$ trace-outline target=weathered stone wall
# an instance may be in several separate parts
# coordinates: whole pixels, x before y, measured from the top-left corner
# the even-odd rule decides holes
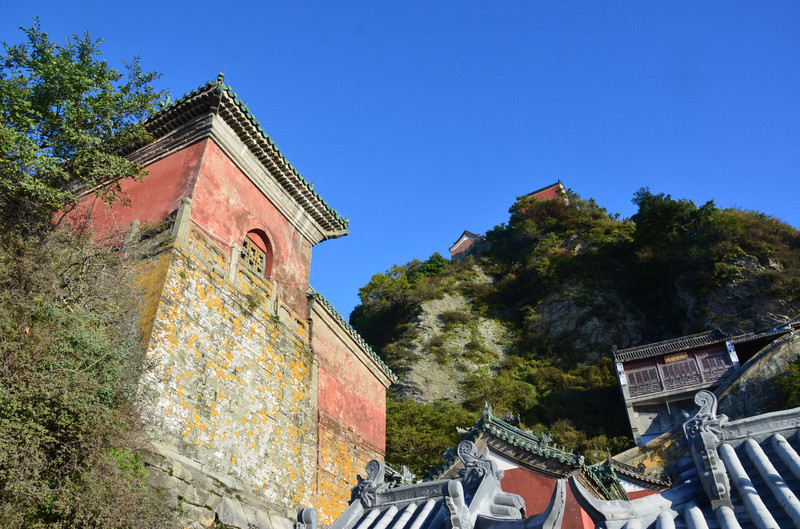
[[[365,477],[364,470],[368,462],[373,459],[383,460],[383,454],[361,440],[355,433],[325,414],[320,414],[318,436],[317,501],[316,505],[320,525],[325,526],[330,525],[348,506],[352,490],[357,484],[357,476]]]
[[[191,229],[185,243],[168,241],[141,265],[144,302],[142,318],[149,368],[141,382],[140,403],[156,450],[167,461],[159,465],[167,485],[176,487],[185,503],[215,509],[223,522],[234,523],[230,516],[250,512],[273,513],[292,519],[299,508],[315,503],[317,426],[316,393],[316,362],[308,344],[306,322],[278,300],[274,284],[240,269],[233,270],[225,251],[197,229]],[[180,493],[184,486],[192,486],[190,495]],[[179,475],[192,476],[180,485]]]

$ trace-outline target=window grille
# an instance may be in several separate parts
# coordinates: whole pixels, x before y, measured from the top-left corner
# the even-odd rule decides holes
[[[701,360],[703,373],[706,380],[716,380],[722,377],[732,370],[732,366],[726,352],[707,356]]]
[[[693,357],[686,360],[660,366],[664,379],[665,385],[665,389],[672,389],[700,383],[703,381],[699,372],[697,363]]]
[[[628,376],[630,382],[629,389],[631,396],[636,396],[645,394],[658,392],[663,389],[656,367],[650,367],[639,370],[630,372]]]
[[[266,261],[266,254],[248,237],[246,237],[241,248],[240,259],[245,268],[258,275],[261,276],[265,275]]]

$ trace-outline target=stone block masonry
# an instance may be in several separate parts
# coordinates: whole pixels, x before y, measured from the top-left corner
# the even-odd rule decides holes
[[[160,454],[207,478],[195,483],[191,499],[183,494],[184,501],[199,507],[221,505],[221,498],[246,492],[254,507],[292,519],[299,508],[315,503],[317,444],[317,365],[308,343],[308,325],[276,298],[275,285],[239,267],[231,279],[225,254],[198,230],[192,229],[185,244],[167,243],[156,254],[140,264],[143,296],[142,329],[150,368],[142,379],[139,400],[153,443]]]

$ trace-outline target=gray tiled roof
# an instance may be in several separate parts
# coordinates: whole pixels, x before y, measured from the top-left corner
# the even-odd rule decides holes
[[[307,293],[307,296],[317,300],[325,306],[328,310],[357,343],[361,345],[370,355],[386,376],[394,383],[398,382],[398,378],[385,363],[366,341],[344,318],[333,306],[330,301],[313,289],[310,288]]]
[[[797,454],[800,444],[797,433],[800,428],[800,408],[767,414],[729,422],[726,416],[716,416],[716,397],[708,391],[700,391],[694,400],[702,409],[683,426],[692,456],[681,461],[674,470],[679,484],[668,491],[628,502],[597,500],[572,478],[570,484],[579,501],[598,527],[609,529],[633,528],[678,529],[700,529],[777,528],[800,527],[800,458]]]
[[[642,359],[705,346],[720,342],[725,340],[728,337],[718,329],[704,332],[654,343],[638,346],[617,351],[614,351],[614,357],[616,362],[623,362],[633,360]]]
[[[557,529],[561,526],[566,498],[565,480],[559,480],[548,507],[544,512],[524,519],[524,502],[519,495],[503,492],[500,486],[501,472],[492,460],[476,457],[476,446],[467,440],[459,445],[458,452],[465,466],[459,478],[420,483],[390,489],[383,481],[384,465],[374,460],[367,465],[367,475],[353,491],[353,498],[347,510],[331,525],[329,529],[502,529]],[[299,514],[296,529],[316,529],[316,516],[313,509],[303,509]]]
[[[349,220],[341,215],[329,205],[281,152],[243,101],[225,82],[221,73],[214,82],[209,82],[186,94],[175,101],[165,103],[160,110],[146,121],[146,127],[154,137],[159,138],[210,112],[215,113],[229,125],[262,164],[286,191],[295,200],[326,230],[337,233],[348,228]]]

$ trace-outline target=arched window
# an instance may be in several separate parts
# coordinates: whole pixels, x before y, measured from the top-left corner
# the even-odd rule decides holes
[[[240,256],[240,261],[244,267],[259,276],[269,277],[271,275],[273,260],[273,255],[272,246],[265,232],[257,229],[248,232],[242,245]]]

